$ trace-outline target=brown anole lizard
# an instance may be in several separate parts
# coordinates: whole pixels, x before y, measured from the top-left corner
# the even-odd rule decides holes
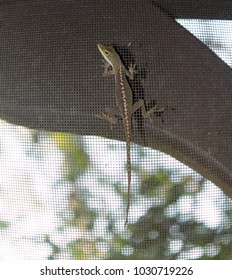
[[[131,174],[131,164],[130,145],[132,134],[132,116],[140,107],[142,110],[143,117],[147,118],[151,118],[151,115],[155,112],[160,112],[165,109],[158,109],[154,107],[147,112],[144,104],[144,100],[141,99],[134,103],[133,102],[133,95],[132,90],[127,80],[127,75],[130,79],[134,79],[135,65],[131,65],[127,70],[121,60],[120,56],[112,46],[107,46],[99,43],[97,46],[104,59],[104,66],[105,68],[103,74],[104,77],[111,75],[115,75],[115,85],[116,103],[117,107],[113,108],[106,108],[106,113],[102,113],[102,115],[97,117],[105,119],[112,124],[116,124],[117,120],[117,116],[121,116],[125,132],[126,143],[127,157],[127,163],[128,185],[128,196],[126,214],[125,227],[128,222],[128,218],[130,203]],[[109,69],[110,66],[113,69]]]

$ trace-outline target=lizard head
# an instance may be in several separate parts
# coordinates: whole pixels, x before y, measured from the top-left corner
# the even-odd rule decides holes
[[[116,65],[115,64],[118,60],[120,61],[119,55],[117,53],[114,48],[115,47],[104,45],[99,43],[97,46],[104,59],[112,66]]]

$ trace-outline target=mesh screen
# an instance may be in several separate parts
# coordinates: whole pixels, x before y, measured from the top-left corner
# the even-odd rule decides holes
[[[230,68],[232,64],[231,45],[231,21],[173,19],[167,11],[149,1],[91,1],[71,1],[5,1],[0,6],[1,28],[0,44],[1,52],[1,72],[0,195],[0,259],[166,259],[232,259],[232,237],[231,175],[231,98],[225,100],[224,94],[229,91],[231,75]],[[99,42],[111,44],[116,48],[126,66],[133,62],[138,66],[135,80],[130,82],[135,101],[144,98],[147,110],[155,106],[166,109],[161,113],[154,113],[152,123],[142,117],[141,110],[134,114],[131,150],[131,199],[128,225],[124,227],[127,199],[127,167],[125,138],[121,119],[111,128],[109,123],[95,116],[109,107],[115,107],[115,86],[113,77],[102,78],[101,57],[96,46]],[[172,25],[178,30],[171,36]],[[168,27],[163,24],[167,17]]]

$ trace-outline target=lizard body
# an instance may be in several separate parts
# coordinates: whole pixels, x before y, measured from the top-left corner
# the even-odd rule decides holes
[[[144,100],[141,99],[134,103],[133,102],[133,93],[131,88],[127,80],[127,75],[130,79],[134,78],[135,69],[135,65],[131,65],[127,70],[122,61],[119,55],[112,46],[108,46],[101,44],[97,44],[98,48],[104,59],[105,68],[103,74],[104,77],[111,75],[114,75],[115,79],[116,108],[107,108],[105,113],[102,114],[101,118],[104,118],[112,124],[116,124],[117,120],[117,116],[121,116],[125,132],[126,143],[127,157],[127,163],[128,185],[128,197],[127,204],[125,226],[128,222],[128,218],[130,202],[131,175],[131,164],[130,147],[132,132],[132,115],[141,107],[143,116],[146,118],[150,118],[152,113],[157,112],[163,111],[163,109],[158,110],[154,107],[148,111],[145,110]],[[109,70],[110,65],[112,69]]]

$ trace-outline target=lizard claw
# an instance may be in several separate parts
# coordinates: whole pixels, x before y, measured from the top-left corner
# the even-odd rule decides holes
[[[129,68],[129,72],[134,74],[137,73],[136,66],[136,64],[130,64]]]
[[[134,78],[134,73],[135,75],[138,71],[134,68],[136,68],[136,64],[130,64],[130,66],[128,68],[129,75],[127,76],[131,77],[129,78],[133,80]]]

